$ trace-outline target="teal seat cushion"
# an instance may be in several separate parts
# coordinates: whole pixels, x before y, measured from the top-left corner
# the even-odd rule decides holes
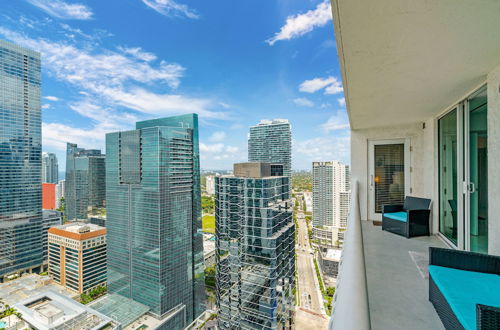
[[[391,219],[400,221],[405,222],[407,222],[407,213],[405,212],[394,212],[392,213],[384,213],[383,216]]]
[[[500,275],[461,270],[452,268],[430,265],[429,268],[429,273],[436,284],[447,301],[457,318],[466,330],[476,329],[476,305],[480,304],[497,307],[500,307]]]

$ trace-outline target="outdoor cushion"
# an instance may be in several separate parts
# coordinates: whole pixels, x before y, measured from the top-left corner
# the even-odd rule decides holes
[[[466,330],[476,329],[476,304],[480,304],[497,307],[500,307],[500,276],[495,274],[484,273],[468,271],[445,267],[430,265],[429,272],[432,278],[447,301],[457,318]]]
[[[392,213],[384,213],[383,216],[391,219],[400,221],[405,222],[407,222],[407,213],[405,212],[394,212]]]

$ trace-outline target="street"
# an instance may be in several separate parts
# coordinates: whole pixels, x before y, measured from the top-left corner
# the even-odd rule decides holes
[[[297,218],[298,226],[297,230],[298,234],[296,245],[297,259],[298,290],[300,303],[296,308],[296,319],[295,323],[297,329],[326,329],[328,324],[328,317],[324,312],[323,303],[323,299],[317,283],[313,260],[313,251],[310,247],[306,220],[302,208],[302,203],[299,203],[297,214]]]

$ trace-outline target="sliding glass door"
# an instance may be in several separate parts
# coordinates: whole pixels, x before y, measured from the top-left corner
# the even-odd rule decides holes
[[[488,237],[488,197],[487,146],[487,101],[486,88],[483,88],[473,95],[468,100],[468,110],[465,114],[465,120],[468,136],[465,137],[466,161],[466,187],[465,195],[466,209],[466,218],[469,222],[466,228],[468,232],[466,246],[470,251],[487,253]]]
[[[458,242],[458,217],[459,213],[458,196],[458,129],[457,121],[458,117],[458,107],[444,116],[438,121],[439,138],[439,208],[440,212],[439,217],[439,231],[451,242],[457,247]]]
[[[450,243],[458,248],[478,252],[487,253],[488,239],[488,173],[487,162],[488,158],[487,147],[487,100],[486,87],[483,87],[443,116],[438,120],[439,156],[438,160],[439,186],[439,231]]]

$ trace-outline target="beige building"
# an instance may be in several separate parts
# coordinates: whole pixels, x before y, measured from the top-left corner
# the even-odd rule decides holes
[[[77,293],[85,293],[99,286],[105,286],[107,279],[106,270],[106,228],[97,225],[75,222],[53,227],[49,229],[48,237],[49,263],[49,275],[58,283]]]

